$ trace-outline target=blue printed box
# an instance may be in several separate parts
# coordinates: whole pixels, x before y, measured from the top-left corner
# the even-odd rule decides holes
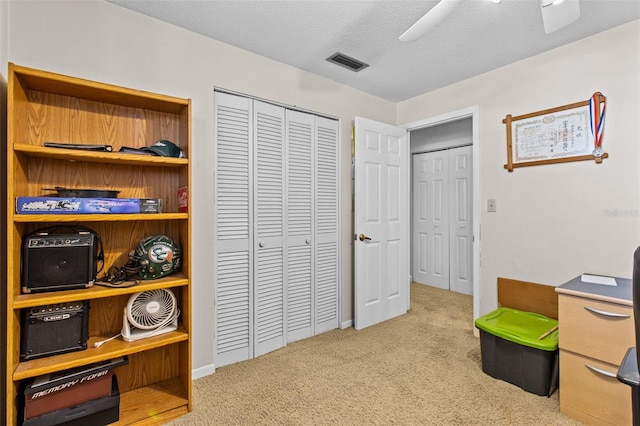
[[[122,214],[153,213],[161,213],[162,209],[162,199],[114,198],[80,198],[58,197],[17,197],[16,202],[16,212],[19,214]]]

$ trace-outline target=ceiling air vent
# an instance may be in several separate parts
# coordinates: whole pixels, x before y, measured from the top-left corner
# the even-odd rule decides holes
[[[327,60],[328,61],[351,70],[357,72],[369,66],[369,65],[365,63],[338,52],[330,56]]]

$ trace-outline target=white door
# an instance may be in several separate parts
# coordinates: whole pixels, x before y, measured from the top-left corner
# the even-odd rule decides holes
[[[472,259],[473,239],[471,218],[472,176],[472,146],[467,146],[446,150],[413,155],[413,267],[412,274],[414,282],[472,295]]]
[[[287,341],[290,342],[338,328],[338,289],[339,277],[338,240],[338,121],[296,111],[287,111],[287,229]]]
[[[285,329],[285,299],[286,277],[284,272],[285,258],[284,235],[285,223],[284,146],[285,124],[285,108],[258,101],[254,101],[254,189],[255,193],[254,254],[255,287],[254,292],[254,337],[255,341],[254,352],[255,357],[285,346],[286,342]]]
[[[355,117],[355,192],[355,217],[354,230],[356,237],[354,242],[355,272],[355,316],[354,325],[356,329],[361,329],[407,312],[409,304],[409,156],[407,130],[362,118]]]
[[[315,120],[316,162],[315,185],[316,189],[315,206],[315,239],[314,243],[315,257],[315,335],[337,328],[339,324],[338,308],[339,304],[338,292],[340,279],[339,274],[339,193],[338,147],[339,121],[317,116]]]
[[[413,281],[449,290],[449,243],[448,164],[448,152],[444,150],[414,155],[413,160]]]
[[[338,201],[338,121],[290,110],[250,98],[215,92],[215,118],[216,126],[215,163],[214,277],[215,347],[216,365],[221,366],[256,357],[284,346],[287,342],[315,335],[338,327],[339,252]]]
[[[214,252],[215,289],[214,306],[216,326],[215,347],[216,365],[221,366],[253,358],[253,345],[254,325],[253,298],[254,294],[253,281],[253,197],[252,170],[253,152],[252,101],[246,98],[216,92],[215,99],[216,144],[215,149],[216,166],[215,181],[215,198],[216,208],[214,226],[215,237]]]
[[[313,157],[314,147],[314,115],[288,110],[286,114],[287,142],[287,219],[288,223],[287,232],[287,341],[290,342],[313,336],[313,298],[313,247],[312,243],[313,227],[313,201],[315,197],[313,185],[314,167]]]
[[[473,238],[472,215],[472,145],[449,150],[449,186],[450,212],[449,216],[450,232],[450,290],[470,295],[473,294],[473,281],[472,277],[473,265]]]

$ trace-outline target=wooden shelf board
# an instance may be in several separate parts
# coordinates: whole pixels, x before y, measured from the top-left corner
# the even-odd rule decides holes
[[[174,113],[181,113],[189,104],[190,100],[107,84],[30,68],[13,64],[13,71],[17,79],[27,85],[27,89],[91,100],[99,102],[116,104],[139,108],[146,108]]]
[[[61,160],[90,162],[115,164],[145,166],[154,167],[183,167],[188,165],[189,160],[185,158],[164,157],[158,156],[131,154],[127,154],[116,152],[102,152],[57,148],[51,148],[27,144],[14,144],[14,151],[23,153],[29,156]]]
[[[135,423],[144,424],[161,424],[171,419],[187,413],[188,411],[188,391],[184,389],[179,379],[174,379],[165,382],[137,389],[121,394],[120,405],[120,420],[112,425],[122,425]]]
[[[189,213],[142,213],[138,214],[17,214],[13,216],[14,222],[25,223],[36,223],[49,222],[53,223],[62,222],[96,222],[141,221],[183,220],[188,219]]]
[[[189,334],[184,327],[180,326],[178,330],[128,343],[120,338],[110,341],[97,348],[93,347],[94,343],[106,339],[112,336],[98,336],[90,337],[88,341],[88,349],[26,361],[19,363],[13,373],[13,380],[18,381],[42,375],[111,359],[181,342],[189,340]]]
[[[175,273],[170,276],[156,280],[142,281],[136,286],[124,288],[114,288],[95,285],[91,287],[84,289],[69,290],[54,292],[23,294],[16,296],[13,300],[13,309],[20,309],[51,304],[64,303],[73,301],[94,299],[135,293],[148,290],[185,286],[189,284],[189,279],[182,273]]]

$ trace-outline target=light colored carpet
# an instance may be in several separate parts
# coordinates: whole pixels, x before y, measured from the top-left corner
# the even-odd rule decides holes
[[[255,359],[219,368],[216,373],[193,382],[194,408],[192,412],[170,423],[175,426],[184,425],[573,425],[580,424],[560,414],[557,390],[550,399],[527,392],[518,387],[491,377],[482,372],[479,339],[473,336],[472,297],[417,284],[411,284],[411,309],[407,314],[360,331],[352,329],[336,330],[290,344],[286,347]]]

